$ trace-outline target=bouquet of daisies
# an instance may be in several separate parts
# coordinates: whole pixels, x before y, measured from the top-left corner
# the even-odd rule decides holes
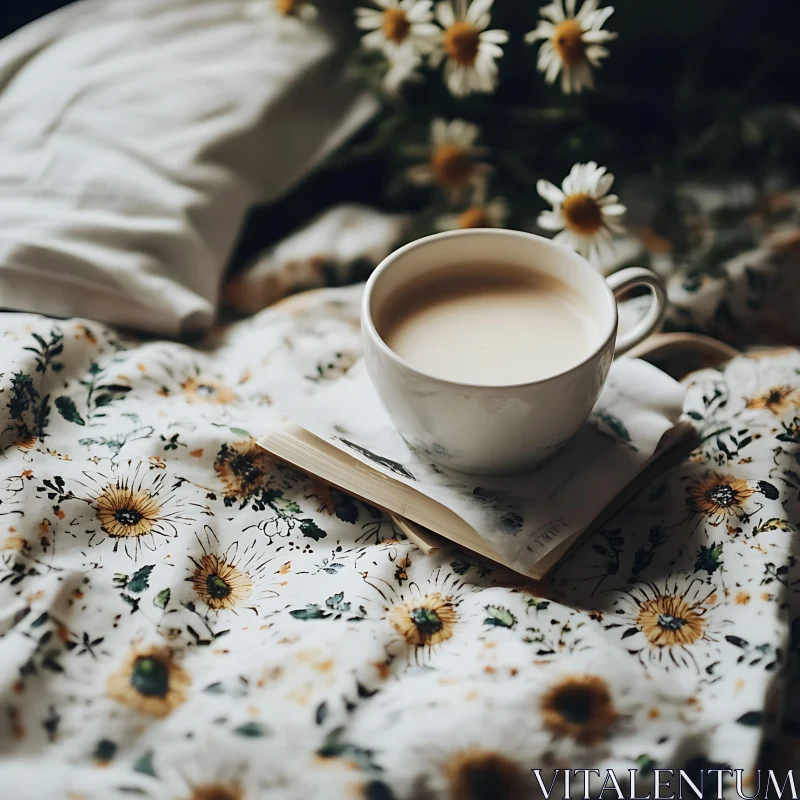
[[[363,170],[351,170],[347,188],[391,208],[412,211],[417,222],[411,236],[452,228],[506,226],[549,232],[558,240],[603,265],[623,260],[612,252],[629,227],[646,245],[666,249],[685,264],[701,248],[709,249],[710,237],[697,236],[699,204],[683,189],[688,182],[746,182],[752,189],[738,208],[739,219],[751,219],[753,208],[797,177],[799,121],[791,102],[798,92],[782,78],[800,63],[792,32],[800,20],[800,3],[764,0],[757,15],[746,0],[675,0],[647,3],[617,0],[618,10],[601,0],[554,0],[545,4],[500,0],[340,0],[336,12],[354,36],[354,70],[381,100],[381,111],[372,125],[344,151],[335,167],[361,162]],[[278,13],[310,21],[316,12],[312,0],[270,0]],[[613,192],[615,177],[616,172],[625,197],[636,196],[636,214],[626,220],[626,207]]]

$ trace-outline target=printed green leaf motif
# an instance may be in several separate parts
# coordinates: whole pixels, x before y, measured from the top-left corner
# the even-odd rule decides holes
[[[235,427],[231,427],[230,430],[233,433],[238,436],[243,436],[251,438],[251,434],[247,431],[241,428]]]
[[[792,531],[793,529],[791,525],[788,521],[777,518],[771,518],[761,523],[754,527],[753,532],[754,535],[760,533],[773,530]]]
[[[703,570],[709,574],[712,574],[722,566],[723,562],[722,555],[723,543],[713,544],[709,547],[703,545],[699,548],[694,568],[696,573]]]
[[[233,732],[238,735],[247,738],[260,738],[269,735],[270,731],[263,723],[257,722],[247,722],[235,728]]]
[[[507,609],[501,606],[489,605],[485,607],[488,616],[484,620],[484,624],[492,626],[511,628],[516,624],[516,617]]]
[[[152,749],[144,753],[134,764],[133,768],[135,772],[153,777],[157,777],[156,773],[153,766],[154,752]]]
[[[758,491],[766,498],[773,501],[779,497],[779,491],[774,485],[766,481],[761,480],[757,482]]]
[[[207,693],[220,695],[225,694],[225,688],[223,683],[217,681],[207,686],[203,691]]]
[[[631,441],[630,434],[623,422],[619,418],[607,411],[600,411],[595,414],[600,420],[606,424],[616,436],[624,441],[629,442]]]
[[[127,584],[128,580],[128,575],[123,573],[115,573],[113,577],[113,583],[115,588],[124,589]]]
[[[65,396],[58,396],[55,401],[55,405],[61,417],[67,421],[72,422],[81,426],[85,426],[85,421],[81,416],[72,398]]]
[[[160,591],[156,596],[153,601],[153,605],[161,609],[165,609],[169,602],[171,594],[169,587]]]
[[[732,635],[728,635],[724,637],[726,641],[735,646],[743,649],[747,649],[749,645],[748,646],[748,642],[740,637]]]
[[[316,525],[312,519],[304,519],[300,521],[300,529],[304,537],[311,538],[316,541],[326,537],[327,533]]]
[[[135,572],[128,582],[127,587],[128,590],[135,593],[140,593],[149,588],[149,577],[155,565],[145,565]]]
[[[737,719],[737,723],[748,726],[757,726],[761,724],[762,718],[762,712],[758,711],[751,711],[745,713]]]
[[[328,715],[328,709],[327,702],[323,700],[318,706],[315,713],[315,718],[316,724],[320,725],[323,724]]]
[[[345,493],[336,489],[331,489],[331,497],[333,501],[335,515],[342,521],[353,524],[358,520],[358,508],[352,497]]]
[[[308,604],[305,609],[298,609],[290,611],[290,615],[296,619],[303,620],[322,619],[332,616],[329,612],[324,611],[316,604]]]
[[[656,762],[653,758],[646,754],[641,754],[636,760],[639,770],[643,776],[650,774],[653,772],[656,766]]]
[[[343,602],[344,594],[342,591],[326,599],[326,606],[336,611],[347,612],[351,609],[351,603],[347,602]]]
[[[550,601],[548,600],[528,599],[528,608],[534,608],[537,612],[541,610],[545,610],[550,606]]]

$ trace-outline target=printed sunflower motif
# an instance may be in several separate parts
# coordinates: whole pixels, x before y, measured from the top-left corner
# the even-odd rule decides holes
[[[238,396],[229,386],[214,378],[198,376],[189,378],[181,384],[185,400],[190,403],[223,404],[229,404],[237,402]]]
[[[159,522],[162,509],[161,504],[145,490],[137,490],[119,482],[106,487],[95,500],[96,514],[102,528],[112,538],[136,537],[152,533]]]
[[[160,718],[168,716],[173,710],[184,702],[191,680],[187,672],[175,663],[174,654],[170,649],[154,645],[133,648],[115,673],[110,676],[107,683],[107,695],[113,699],[147,715]]]
[[[185,800],[243,800],[244,796],[241,787],[230,784],[225,785],[221,784],[206,784],[192,787],[192,794]]]
[[[456,608],[451,598],[436,592],[425,595],[417,600],[407,601],[390,608],[387,619],[409,645],[418,646],[433,646],[452,637],[458,618]]]
[[[697,579],[692,579],[681,588],[678,582],[660,588],[646,582],[624,592],[621,602],[629,605],[627,609],[618,611],[613,625],[627,619],[630,625],[623,633],[624,642],[631,653],[638,653],[641,660],[650,660],[667,667],[670,663],[681,668],[698,667],[697,656],[705,651],[707,644],[717,641],[721,628],[731,622],[721,617],[726,605],[716,605],[717,588]]]
[[[706,625],[704,614],[705,610],[702,606],[692,605],[682,596],[657,595],[652,598],[644,600],[640,603],[636,623],[651,645],[658,647],[668,647],[676,645],[690,645],[703,637]]]
[[[740,517],[744,512],[743,503],[754,494],[756,490],[750,487],[746,480],[738,479],[733,476],[711,472],[689,483],[686,490],[688,495],[686,502],[692,513],[699,514],[706,517],[710,525],[717,526],[724,522],[731,517]]]
[[[230,444],[223,444],[215,459],[214,468],[224,487],[226,506],[238,501],[245,502],[256,493],[270,486],[275,468],[275,463],[264,450],[256,445],[255,440],[251,439]]]
[[[236,565],[227,561],[227,557],[208,554],[198,560],[190,558],[195,567],[194,573],[187,580],[191,581],[198,596],[213,611],[232,609],[252,596],[253,582],[248,573],[239,569]]]
[[[476,749],[468,749],[455,753],[444,766],[445,774],[450,797],[462,800],[478,800],[485,797],[491,797],[500,800],[521,800],[528,796],[523,773],[519,765],[513,760],[502,754],[488,750]]]
[[[770,411],[773,415],[779,415],[783,412],[793,407],[800,405],[800,392],[789,385],[778,385],[770,388],[762,395],[747,399],[746,406],[749,409],[761,409]]]
[[[608,685],[605,680],[595,675],[566,675],[543,694],[539,703],[545,728],[557,737],[568,737],[581,744],[592,745],[608,736],[619,716],[614,706]]]

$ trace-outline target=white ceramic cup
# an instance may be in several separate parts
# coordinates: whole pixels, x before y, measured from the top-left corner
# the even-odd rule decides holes
[[[367,281],[362,304],[362,331],[367,371],[397,430],[412,447],[426,454],[433,461],[455,470],[476,474],[512,474],[529,469],[557,451],[587,419],[601,391],[614,356],[623,353],[660,328],[666,309],[666,294],[659,276],[643,268],[626,268],[605,279],[580,255],[543,237],[521,232],[496,229],[473,229],[436,234],[405,245],[384,259]],[[472,263],[485,260],[489,264],[500,262],[556,276],[566,283],[596,316],[597,339],[590,355],[549,378],[511,385],[490,386],[455,382],[416,370],[388,347],[377,332],[375,320],[405,288],[459,262]],[[654,297],[647,313],[631,330],[617,339],[618,316],[616,296],[636,286],[649,286]]]

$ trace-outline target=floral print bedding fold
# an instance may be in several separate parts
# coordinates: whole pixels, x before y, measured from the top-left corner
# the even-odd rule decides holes
[[[456,551],[426,557],[378,511],[277,464],[253,445],[253,437],[277,419],[274,402],[292,381],[318,388],[342,375],[359,355],[358,287],[307,293],[219,331],[199,347],[131,338],[99,323],[2,314],[0,525],[0,784],[4,796],[112,798],[132,796],[226,800],[266,797],[528,797],[537,789],[532,769],[640,769],[743,769],[746,781],[758,765],[763,743],[797,727],[791,680],[797,659],[797,531],[800,514],[800,354],[791,350],[744,358],[689,376],[686,412],[700,428],[703,444],[687,461],[653,484],[583,547],[547,584],[536,586]]]

